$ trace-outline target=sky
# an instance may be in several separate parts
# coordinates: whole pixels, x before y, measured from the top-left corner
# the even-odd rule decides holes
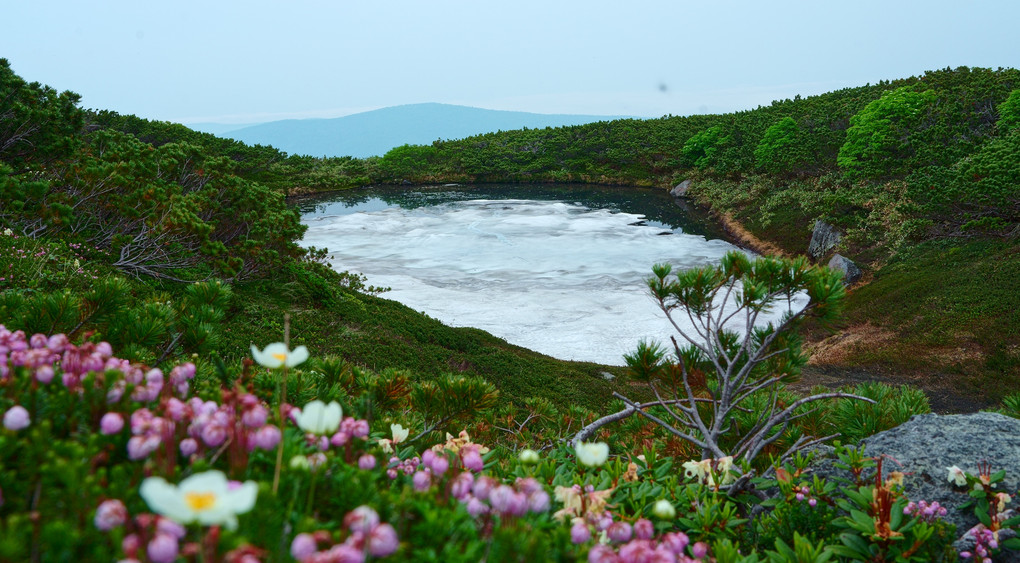
[[[922,74],[927,70],[959,66],[1020,67],[1020,0],[807,0],[599,1],[515,0],[511,2],[394,0],[350,1],[176,0],[169,2],[130,0],[0,0],[5,25],[0,37],[0,54],[22,78],[81,94],[83,107],[183,123],[254,123],[293,118],[330,118],[397,105],[431,102],[540,113],[653,117],[738,111],[784,99]]]

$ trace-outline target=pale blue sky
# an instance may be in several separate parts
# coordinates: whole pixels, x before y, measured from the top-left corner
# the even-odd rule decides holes
[[[160,121],[245,123],[304,117],[333,117],[405,103],[436,102],[543,113],[658,116],[750,109],[780,99],[915,75],[944,66],[1020,67],[1020,1],[872,0],[600,1],[303,1],[0,0],[4,22],[0,53],[23,78],[82,94],[84,107],[114,110]]]

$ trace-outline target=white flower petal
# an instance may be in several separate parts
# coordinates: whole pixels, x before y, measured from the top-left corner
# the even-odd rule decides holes
[[[327,405],[318,399],[308,403],[296,416],[298,426],[306,432],[319,435],[325,435],[335,432],[339,426],[342,418],[342,409],[338,403],[334,401]]]
[[[181,494],[192,492],[210,492],[219,496],[225,494],[228,489],[228,480],[223,472],[216,470],[212,470],[201,473],[194,474],[184,479],[178,484],[177,488]]]
[[[591,467],[599,466],[605,463],[608,457],[609,449],[607,444],[602,442],[592,443],[580,442],[574,447],[579,461],[584,465]]]
[[[243,514],[253,509],[257,498],[258,488],[258,484],[253,481],[247,481],[238,488],[228,492],[226,502],[231,507],[233,514]]]
[[[186,524],[194,520],[194,514],[187,506],[177,488],[160,477],[148,477],[142,483],[139,490],[140,495],[152,510],[181,524]]]
[[[253,345],[251,347],[253,359],[262,366],[273,369],[282,366],[287,356],[287,351],[286,346],[282,343],[274,343],[267,346],[264,350],[260,351]]]
[[[408,437],[409,433],[409,429],[405,429],[399,424],[391,424],[391,430],[393,438],[392,443],[399,443],[403,441]]]
[[[304,345],[296,347],[296,349],[289,353],[286,362],[286,367],[293,367],[302,363],[308,359],[309,353],[306,347]]]
[[[333,401],[328,404],[324,410],[321,426],[322,434],[334,433],[339,427],[342,420],[343,412],[341,407],[337,402]]]
[[[299,428],[310,433],[317,433],[317,423],[322,417],[326,405],[322,401],[314,400],[305,405],[295,417]]]

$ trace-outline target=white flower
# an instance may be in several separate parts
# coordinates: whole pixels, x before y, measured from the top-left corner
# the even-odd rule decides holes
[[[392,441],[394,444],[402,442],[408,437],[409,433],[409,429],[405,429],[399,424],[391,424],[391,430],[393,438]]]
[[[609,449],[607,444],[603,442],[594,443],[578,442],[575,446],[575,451],[580,462],[584,465],[591,467],[599,466],[605,463],[608,457]]]
[[[685,470],[685,478],[696,478],[701,481],[705,477],[706,473],[704,464],[697,461],[691,460],[682,464],[682,466]]]
[[[318,399],[306,404],[302,410],[294,415],[297,425],[306,432],[318,435],[331,434],[337,430],[342,419],[342,408],[337,402],[333,401],[327,405]]]
[[[727,456],[716,460],[717,466],[718,471],[722,472],[726,472],[730,471],[733,467],[733,456]]]
[[[393,453],[392,441],[388,439],[379,439],[378,443],[384,453],[389,454]]]
[[[181,524],[185,524],[197,521],[204,525],[223,525],[230,530],[237,529],[237,515],[250,511],[254,506],[259,486],[252,480],[232,489],[224,473],[212,470],[190,476],[175,486],[160,477],[149,477],[142,482],[139,493],[152,510]]]
[[[727,484],[734,481],[735,479],[731,471],[733,467],[733,456],[727,456],[716,460],[717,470],[722,475],[722,484]]]
[[[265,367],[272,368],[277,368],[282,366],[293,367],[303,362],[308,359],[309,355],[307,348],[303,345],[298,347],[292,351],[288,350],[287,346],[281,342],[278,342],[267,345],[264,350],[260,351],[252,344],[251,349],[252,355],[256,362]]]
[[[948,481],[952,483],[957,486],[962,486],[966,485],[966,475],[964,471],[960,468],[955,465],[947,468],[948,472]]]
[[[7,236],[13,236],[13,232],[10,228],[6,228],[3,232],[4,235]]]
[[[1006,510],[1006,506],[1012,499],[1012,497],[1006,493],[1001,492],[996,494],[997,500],[997,510],[1000,514]]]

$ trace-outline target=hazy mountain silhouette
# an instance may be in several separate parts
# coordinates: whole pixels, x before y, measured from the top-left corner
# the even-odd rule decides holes
[[[189,127],[251,144],[270,145],[287,153],[315,156],[346,156],[365,157],[384,154],[394,147],[406,144],[429,144],[438,139],[457,139],[483,133],[514,129],[556,127],[619,119],[624,116],[560,115],[492,110],[436,103],[424,103],[391,107],[330,119],[297,119],[276,121],[237,128],[225,131],[223,125],[207,124],[196,124]],[[208,129],[202,126],[214,125]]]

